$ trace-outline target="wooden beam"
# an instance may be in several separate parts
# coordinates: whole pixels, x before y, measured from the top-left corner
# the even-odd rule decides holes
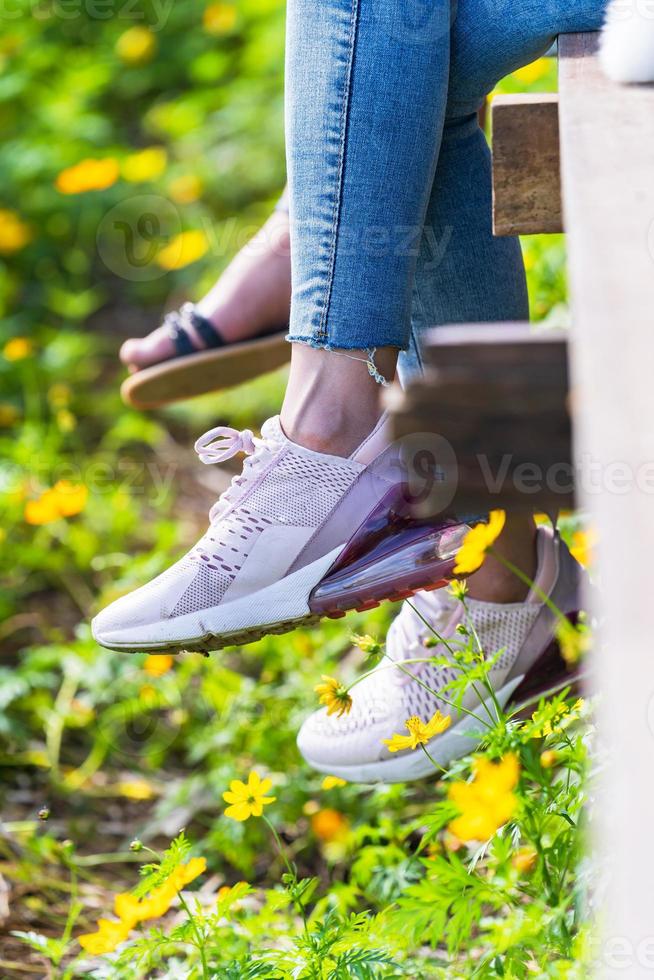
[[[520,94],[495,97],[492,103],[493,200],[493,226],[495,236],[501,236],[563,232],[561,200],[559,142],[558,97],[554,94]]]
[[[654,558],[654,86],[621,86],[604,78],[597,60],[597,35],[567,35],[560,38],[560,119],[563,194],[568,238],[574,328],[571,335],[571,369],[576,388],[575,449],[589,464],[579,489],[580,503],[588,510],[599,537],[596,575],[602,591],[593,611],[598,615],[598,636],[594,658],[597,686],[603,695],[596,711],[604,771],[592,822],[599,831],[598,863],[604,882],[598,976],[633,980],[651,976],[654,965],[654,850],[650,845],[654,820],[654,637],[651,601]]]
[[[432,436],[441,440],[443,475],[451,494],[449,502],[457,512],[480,512],[499,506],[522,512],[571,506],[574,490],[570,448],[570,421],[567,410],[567,358],[565,333],[545,331],[537,332],[526,323],[443,326],[428,333],[424,353],[426,373],[403,390],[391,389],[386,402],[392,414],[395,438],[424,436],[426,446]],[[424,509],[429,513],[434,501],[427,500]],[[443,499],[443,487],[437,487],[438,498]]]

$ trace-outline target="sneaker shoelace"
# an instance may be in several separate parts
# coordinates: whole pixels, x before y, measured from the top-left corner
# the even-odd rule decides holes
[[[250,429],[238,430],[224,425],[209,430],[199,437],[195,444],[194,449],[202,463],[209,465],[214,465],[225,461],[240,453],[245,453],[242,473],[233,478],[229,487],[212,507],[209,514],[210,523],[213,523],[222,516],[234,497],[234,492],[240,489],[251,477],[254,471],[267,461],[276,447],[271,441],[256,437]]]

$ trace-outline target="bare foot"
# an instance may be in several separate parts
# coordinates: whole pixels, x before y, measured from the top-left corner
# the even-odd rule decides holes
[[[257,234],[235,257],[208,294],[195,307],[197,312],[212,323],[225,341],[234,342],[247,339],[277,329],[282,329],[288,321],[291,291],[290,244],[288,213],[280,210],[274,212]],[[174,346],[165,326],[160,326],[144,338],[126,340],[119,353],[121,360],[132,372],[175,356]],[[200,350],[207,345],[190,324],[187,330],[196,349]]]

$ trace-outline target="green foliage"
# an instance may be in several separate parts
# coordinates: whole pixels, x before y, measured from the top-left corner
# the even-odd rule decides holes
[[[283,182],[282,109],[283,4],[278,0],[218,4],[219,34],[203,29],[204,4],[189,0],[175,5],[140,2],[104,19],[97,4],[80,4],[69,19],[22,2],[0,41],[0,120],[10,136],[0,148],[1,204],[29,226],[29,242],[0,256],[2,340],[25,337],[34,345],[19,361],[0,355],[0,755],[3,832],[0,838],[0,871],[14,892],[2,971],[29,961],[53,977],[255,980],[499,977],[582,977],[589,974],[583,915],[587,885],[582,859],[588,718],[564,695],[537,707],[533,720],[498,714],[485,732],[481,751],[493,760],[514,752],[520,759],[519,807],[514,818],[481,846],[454,841],[447,827],[457,811],[446,796],[449,783],[471,776],[470,757],[418,785],[328,788],[300,761],[294,734],[315,703],[313,688],[321,673],[334,671],[352,681],[378,658],[391,611],[384,609],[213,656],[186,655],[161,672],[144,656],[124,657],[97,648],[87,623],[98,608],[161,571],[196,538],[214,494],[201,484],[185,451],[203,422],[255,425],[278,407],[279,376],[149,418],[123,408],[116,393],[117,324],[154,321],[169,295],[199,295],[269,208]],[[76,937],[111,915],[117,892],[144,895],[164,882],[190,854],[205,856],[209,868],[161,920],[140,923],[117,950],[97,957],[82,953]],[[155,214],[160,230],[145,229],[143,242],[161,249],[182,229],[204,231],[210,249],[196,261],[148,278],[139,264],[125,267],[126,242],[105,231],[115,207],[126,230],[135,235],[144,212]],[[565,302],[562,245],[538,239],[525,244],[532,297],[538,318]],[[268,811],[279,842],[261,819],[238,824],[223,815],[222,792],[253,768],[272,777],[277,801]],[[117,160],[120,176],[106,189],[66,195],[55,187],[59,173],[87,158]],[[490,664],[465,636],[457,656],[461,671],[446,694],[459,703],[469,683],[485,686]],[[31,523],[29,508],[62,481],[84,489],[74,512]],[[126,179],[134,153],[152,146],[166,151],[158,177]],[[120,39],[135,26],[150,28],[151,53],[126,65]],[[182,205],[172,197],[180,177],[196,179],[200,196]],[[143,856],[129,845],[135,836],[164,856],[137,874]],[[514,865],[524,847],[536,853],[531,867]],[[328,812],[336,833],[326,833],[317,817]],[[354,631],[361,647],[341,662]],[[555,753],[556,765],[543,767],[541,752]]]

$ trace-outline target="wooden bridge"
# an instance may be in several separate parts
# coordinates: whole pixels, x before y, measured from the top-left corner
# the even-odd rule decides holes
[[[591,662],[602,763],[608,757],[591,815],[598,859],[609,874],[604,932],[598,951],[599,977],[644,978],[654,975],[654,748],[654,606],[650,609],[650,589],[654,581],[654,86],[621,86],[607,80],[597,65],[597,35],[563,35],[559,40],[559,95],[502,96],[493,101],[494,228],[497,235],[567,232],[573,327],[568,333],[537,331],[524,324],[461,325],[434,329],[428,339],[426,375],[402,393],[394,389],[388,398],[397,434],[433,432],[449,441],[457,457],[456,509],[482,511],[494,506],[525,510],[563,508],[574,502],[586,512],[599,540],[595,572],[599,590],[593,612],[599,623]]]

